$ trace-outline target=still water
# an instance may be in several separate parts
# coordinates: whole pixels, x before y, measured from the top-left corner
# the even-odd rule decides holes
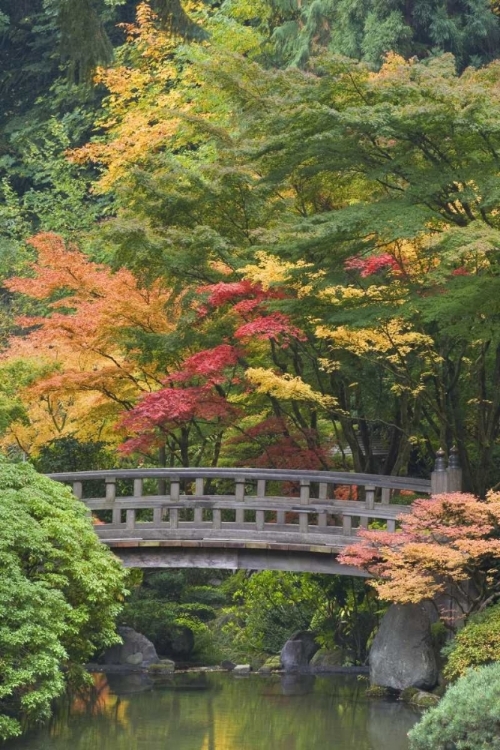
[[[364,697],[365,685],[354,675],[305,676],[283,675],[239,677],[220,673],[188,673],[169,678],[164,684],[153,686],[140,674],[95,676],[96,689],[92,697],[77,698],[65,710],[61,709],[50,726],[25,738],[6,744],[7,750],[408,750],[407,733],[419,715],[400,703]]]

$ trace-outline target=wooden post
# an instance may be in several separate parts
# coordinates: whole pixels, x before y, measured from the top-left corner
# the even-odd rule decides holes
[[[308,505],[310,502],[310,482],[307,480],[301,480],[300,485],[300,505]],[[309,524],[309,514],[305,513],[299,513],[299,531],[302,533],[307,533]]]
[[[346,515],[344,514],[342,518],[343,526],[343,534],[347,536],[351,536],[352,534],[352,518],[350,515]]]
[[[381,504],[384,505],[389,505],[390,503],[391,493],[391,489],[389,488],[382,488],[381,495]]]
[[[365,488],[365,505],[366,509],[374,509],[375,499],[375,487],[371,485],[367,485]]]
[[[142,497],[143,493],[143,479],[141,478],[136,478],[135,480],[134,478],[133,489],[133,496],[136,497]]]
[[[135,529],[136,514],[136,510],[134,509],[127,509],[126,512],[126,528],[127,530],[131,530]]]
[[[105,478],[105,487],[106,489],[105,494],[106,500],[114,501],[116,498],[116,480],[113,476],[112,478]]]
[[[328,483],[320,483],[319,486],[318,500],[323,501],[327,499],[328,489]],[[319,512],[318,515],[318,526],[324,528],[327,526],[327,512]]]
[[[389,519],[388,518],[386,527],[388,532],[392,532],[392,533],[396,531],[396,520],[394,519]]]
[[[180,497],[180,481],[179,477],[171,477],[170,482],[170,501],[174,503],[179,501]],[[170,528],[174,529],[178,528],[178,508],[170,508],[169,511],[170,524]]]
[[[431,475],[431,496],[448,492],[448,474],[446,464],[445,452],[441,448],[437,451],[434,469]]]
[[[221,510],[219,509],[213,509],[213,528],[217,530],[221,529]]]
[[[109,500],[115,502],[116,498],[116,479],[113,477],[105,479],[105,492],[106,500]],[[122,523],[122,513],[120,508],[114,505],[112,512],[112,524],[116,525]]]
[[[263,531],[265,523],[265,514],[264,510],[256,510],[256,526],[258,531]],[[265,498],[266,490],[266,480],[257,480],[257,498]]]
[[[235,480],[235,501],[239,503],[243,503],[245,498],[245,477],[240,477]],[[236,508],[235,519],[237,524],[244,524],[244,507]]]
[[[449,463],[447,471],[447,492],[462,492],[462,470],[460,466],[458,450],[454,445],[449,453]]]
[[[373,510],[375,505],[375,486],[371,485],[365,485],[365,508],[368,510]],[[369,516],[360,516],[360,527],[366,529],[368,528],[369,524]]]
[[[83,496],[83,486],[82,482],[78,481],[77,482],[73,482],[73,494],[74,494],[76,498],[81,500]]]
[[[196,497],[201,497],[204,493],[204,478],[196,478],[195,483],[195,493]],[[203,508],[195,505],[194,512],[194,524],[201,524],[203,521]]]

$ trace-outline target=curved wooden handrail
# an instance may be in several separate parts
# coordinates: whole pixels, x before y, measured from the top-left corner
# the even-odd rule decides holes
[[[62,482],[81,482],[90,480],[123,479],[235,479],[295,482],[304,481],[315,483],[362,486],[367,486],[397,490],[407,490],[417,493],[430,494],[431,488],[430,480],[414,478],[359,473],[297,470],[241,468],[217,468],[194,467],[190,468],[159,468],[119,469],[73,472],[62,472],[47,474],[50,478]]]

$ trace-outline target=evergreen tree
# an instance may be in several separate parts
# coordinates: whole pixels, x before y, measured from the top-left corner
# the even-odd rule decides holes
[[[295,0],[271,0],[275,15],[274,42],[283,62],[293,65],[304,65],[312,52],[326,46],[335,53],[362,60],[378,67],[386,52],[394,51],[408,58],[417,55],[420,59],[437,52],[453,52],[461,69],[470,64],[476,65],[491,61],[498,54],[500,42],[500,27],[497,16],[498,6],[486,0],[367,0],[309,0],[305,3]]]

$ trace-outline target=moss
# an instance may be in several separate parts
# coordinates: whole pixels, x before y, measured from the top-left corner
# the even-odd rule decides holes
[[[390,689],[385,687],[376,685],[371,685],[366,691],[365,696],[373,698],[377,698],[388,697],[391,693]]]
[[[440,698],[437,694],[420,690],[414,687],[409,687],[402,691],[400,695],[400,700],[408,704],[422,708],[429,708],[434,706],[439,702]]]
[[[420,692],[418,688],[412,687],[408,687],[401,692],[400,696],[400,700],[406,703],[411,703],[415,696]]]

